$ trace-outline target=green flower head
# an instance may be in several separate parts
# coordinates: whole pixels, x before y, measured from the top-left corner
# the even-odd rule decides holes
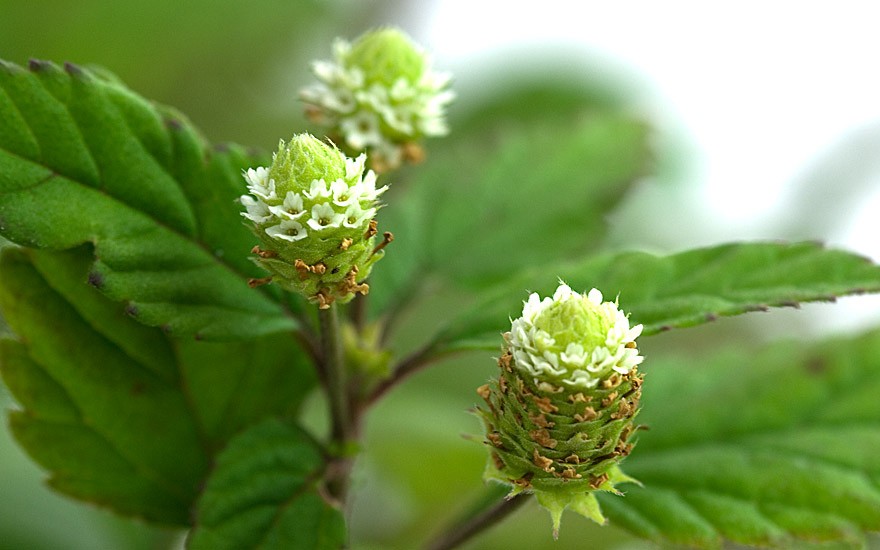
[[[448,88],[450,76],[431,71],[429,58],[404,32],[394,28],[382,28],[365,33],[351,44],[339,38],[334,44],[334,60],[314,62],[313,71],[320,83],[301,90],[300,94],[312,119],[326,127],[329,134],[352,152],[368,151],[372,168],[380,171],[393,169],[404,161],[418,162],[423,155],[419,142],[425,137],[445,135],[448,131],[445,119],[445,107],[455,96]]]
[[[614,302],[606,302],[597,289],[581,295],[562,283],[551,298],[541,298],[535,293],[525,302],[522,316],[512,321],[511,330],[505,336],[507,346],[500,360],[500,377],[477,390],[487,407],[477,409],[486,430],[486,444],[491,451],[485,477],[511,485],[513,494],[525,491],[534,493],[541,504],[551,512],[555,535],[558,531],[562,512],[570,508],[601,523],[604,519],[594,494],[597,489],[617,493],[615,484],[632,480],[620,470],[619,463],[633,448],[630,438],[636,429],[634,419],[638,411],[642,380],[637,368],[643,359],[634,343],[643,326],[630,327],[627,317]]]
[[[252,223],[252,229],[262,244],[254,248],[256,262],[272,274],[271,281],[287,289],[302,294],[323,308],[335,301],[347,301],[356,293],[367,293],[368,287],[364,282],[374,262],[383,256],[382,245],[375,246],[376,225],[374,217],[379,206],[378,198],[388,187],[376,188],[376,174],[371,170],[365,171],[365,154],[351,160],[335,147],[308,134],[298,134],[287,143],[282,141],[270,167],[251,168],[244,173],[249,193],[239,198],[246,210],[242,215]],[[391,234],[386,232],[384,244],[391,241]]]

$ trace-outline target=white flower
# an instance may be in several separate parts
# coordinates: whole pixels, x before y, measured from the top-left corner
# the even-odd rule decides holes
[[[339,179],[330,184],[330,189],[334,204],[345,207],[359,200],[360,192],[360,183],[350,187],[346,181]]]
[[[242,216],[258,224],[265,222],[271,218],[270,210],[264,202],[258,199],[255,199],[249,195],[244,195],[239,198],[241,204],[245,207],[247,211],[241,213]]]
[[[302,196],[292,191],[288,191],[284,201],[281,205],[275,206],[271,206],[267,209],[280,220],[297,220],[306,214],[304,207]]]
[[[302,192],[308,200],[313,200],[331,197],[331,191],[327,184],[322,178],[318,180],[313,180],[310,185],[310,190]]]
[[[377,177],[376,173],[372,170],[368,170],[363,179],[360,185],[362,190],[361,200],[374,201],[389,188],[387,185],[380,188],[376,189],[375,185]]]
[[[365,110],[356,112],[351,116],[347,116],[341,119],[339,125],[347,143],[353,148],[357,150],[363,150],[370,146],[375,146],[380,144],[384,141],[380,131],[378,117],[374,112]]]
[[[276,187],[274,179],[269,179],[268,175],[269,173],[268,169],[264,167],[260,167],[255,169],[249,169],[245,172],[244,176],[248,184],[248,190],[254,195],[266,200],[276,199]]]
[[[362,153],[355,158],[346,158],[346,174],[345,179],[350,182],[354,180],[360,181],[361,177],[364,172],[366,160],[367,159],[366,154]]]
[[[345,227],[354,228],[361,226],[366,221],[370,219],[374,216],[376,211],[374,207],[364,211],[358,203],[353,204],[349,205],[343,217],[343,224]]]
[[[342,223],[344,219],[344,215],[335,211],[329,203],[321,203],[313,206],[311,212],[311,217],[307,222],[308,226],[317,231],[332,227],[338,228]]]
[[[292,242],[302,240],[308,236],[308,232],[299,222],[291,220],[285,220],[279,224],[266,229],[266,234],[274,238],[286,240]]]
[[[509,349],[518,368],[534,378],[536,384],[550,382],[570,388],[589,389],[615,372],[625,374],[644,361],[633,341],[641,334],[642,324],[630,328],[628,318],[614,302],[603,302],[602,292],[594,288],[584,295],[576,293],[567,285],[561,283],[551,298],[541,299],[537,293],[532,293],[524,304],[522,316],[513,320],[508,338]],[[584,326],[585,334],[573,334],[567,329],[559,333],[559,327]]]
[[[425,137],[445,135],[448,131],[445,119],[445,108],[456,97],[448,88],[451,79],[449,74],[432,71],[429,57],[398,30],[383,29],[365,34],[354,45],[338,38],[333,44],[333,61],[317,61],[312,64],[312,71],[319,83],[306,87],[300,93],[301,99],[318,110],[321,116],[318,120],[340,133],[345,143],[354,150],[368,150],[382,157],[382,162],[392,168],[403,160],[403,144],[415,142]],[[408,52],[398,57],[400,64],[388,63],[387,59],[404,51]]]

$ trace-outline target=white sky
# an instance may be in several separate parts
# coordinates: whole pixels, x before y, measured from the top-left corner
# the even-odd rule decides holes
[[[700,1],[519,1],[436,0],[419,13],[425,26],[419,33],[440,68],[463,73],[488,53],[534,45],[577,48],[593,59],[605,60],[633,75],[642,93],[642,110],[660,126],[660,133],[684,132],[693,149],[686,178],[700,189],[695,213],[675,237],[689,246],[723,240],[773,237],[760,228],[779,213],[791,185],[810,170],[812,162],[858,130],[872,127],[880,137],[880,3],[867,1],[805,2],[769,1],[712,2]],[[873,195],[847,214],[848,226],[824,237],[830,242],[880,260],[880,160],[872,163]],[[862,304],[848,304],[855,315],[880,321],[880,300],[858,301]],[[880,143],[872,143],[865,153],[880,157]],[[662,200],[658,194],[644,200]]]

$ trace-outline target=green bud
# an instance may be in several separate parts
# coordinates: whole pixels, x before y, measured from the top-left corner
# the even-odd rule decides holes
[[[417,47],[407,35],[398,29],[392,28],[383,28],[366,33],[354,42],[345,58],[345,64],[348,69],[360,69],[363,73],[365,82],[368,86],[372,84],[381,84],[391,88],[400,77],[412,84],[417,84],[423,74],[425,66],[425,55],[421,48]]]
[[[511,495],[524,491],[534,493],[539,503],[551,512],[555,537],[558,532],[562,513],[567,507],[600,523],[604,520],[594,493],[599,490],[617,493],[616,484],[633,480],[620,471],[619,462],[633,450],[631,438],[637,427],[634,423],[639,407],[642,379],[637,367],[642,361],[634,342],[643,329],[641,325],[630,328],[626,315],[613,302],[603,302],[601,293],[595,289],[585,295],[578,294],[562,283],[552,298],[541,299],[534,293],[525,304],[522,316],[512,322],[511,331],[505,335],[506,350],[499,360],[500,376],[477,390],[487,406],[477,409],[486,430],[486,444],[491,451],[485,478],[511,485]]]
[[[282,141],[270,167],[251,168],[244,174],[250,194],[240,198],[247,211],[241,214],[253,223],[252,230],[261,243],[254,250],[256,263],[271,273],[269,278],[252,281],[254,285],[272,281],[288,290],[300,293],[323,308],[335,301],[347,302],[357,293],[366,293],[369,287],[364,283],[373,265],[385,253],[382,249],[392,238],[390,233],[385,233],[385,240],[377,246],[375,242],[376,224],[374,217],[379,206],[378,198],[388,187],[376,188],[376,174],[371,170],[364,173],[365,154],[351,160],[332,145],[321,141],[308,134],[298,134],[286,144]]]
[[[392,28],[382,28],[365,33],[352,44],[340,39],[334,43],[334,61],[315,61],[312,69],[320,83],[303,89],[300,95],[307,104],[307,113],[313,121],[326,127],[331,138],[353,153],[368,151],[372,168],[381,171],[393,169],[403,162],[419,162],[424,155],[419,142],[425,137],[445,135],[448,131],[445,120],[445,107],[455,96],[448,88],[450,76],[432,71],[426,54],[402,31]]]

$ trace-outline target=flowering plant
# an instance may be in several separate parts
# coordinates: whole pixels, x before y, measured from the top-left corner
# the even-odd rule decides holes
[[[485,547],[538,546],[550,536],[546,518],[493,525],[533,500],[551,512],[552,533],[574,548],[612,536],[711,548],[726,542],[782,547],[832,541],[858,545],[880,527],[877,453],[880,338],[875,334],[823,343],[724,346],[724,334],[693,336],[677,354],[657,335],[744,313],[880,290],[880,267],[855,254],[809,242],[739,242],[660,255],[614,249],[606,219],[648,169],[650,126],[626,109],[542,81],[538,90],[505,85],[496,100],[446,121],[453,95],[450,78],[434,71],[425,51],[400,29],[382,28],[334,45],[334,61],[313,63],[315,81],[299,93],[309,120],[270,138],[280,146],[273,155],[233,145],[211,146],[180,112],[145,100],[104,69],[46,62],[0,63],[0,312],[0,375],[9,394],[9,432],[43,470],[55,492],[142,520],[133,539],[107,547],[184,544],[192,550],[226,548],[456,547],[480,534]],[[614,527],[601,530],[588,521],[561,521],[566,509]],[[461,413],[470,406],[483,427]],[[473,441],[457,446],[461,430]],[[697,343],[713,344],[697,357]]]

